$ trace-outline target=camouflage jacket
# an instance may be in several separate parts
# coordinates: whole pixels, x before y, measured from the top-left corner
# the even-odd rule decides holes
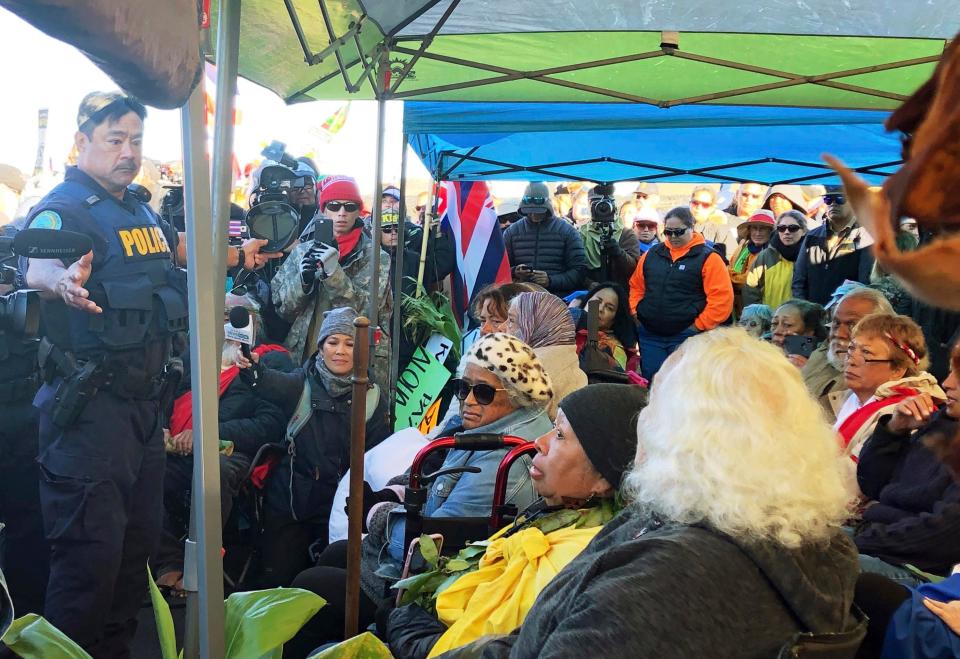
[[[342,257],[338,268],[324,280],[319,278],[313,291],[305,293],[301,284],[300,265],[303,256],[313,245],[312,241],[303,242],[295,246],[271,282],[272,300],[280,317],[293,324],[284,344],[295,363],[302,364],[316,349],[315,343],[323,318],[323,313],[331,309],[350,306],[360,314],[366,314],[371,287],[369,266],[373,247],[372,240],[363,232],[357,245],[346,257]],[[377,294],[379,300],[378,323],[385,330],[389,328],[392,308],[389,277],[390,256],[381,249],[379,264],[379,282]],[[372,358],[376,380],[383,388],[389,363],[390,340],[387,331],[382,331],[382,337]]]

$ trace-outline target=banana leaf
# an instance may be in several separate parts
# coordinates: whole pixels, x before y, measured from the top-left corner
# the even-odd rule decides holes
[[[28,614],[13,621],[0,640],[11,650],[24,659],[92,659],[90,655],[86,652],[76,643],[42,617],[35,614]]]
[[[156,626],[161,648],[162,659],[178,659],[175,629],[172,617],[168,603],[161,593],[148,566],[147,572],[150,595]]]
[[[419,286],[414,296],[404,294],[400,297],[404,329],[414,345],[422,345],[434,333],[440,334],[453,343],[452,351],[456,360],[460,359],[460,347],[462,339],[449,299],[440,292],[428,294],[423,287]]]
[[[370,632],[361,634],[311,656],[307,659],[393,659],[393,655],[385,645]]]
[[[327,602],[312,592],[296,588],[275,588],[266,590],[234,593],[226,600],[225,624],[226,646],[226,657],[230,659],[265,658],[281,658],[283,644],[290,640]]]

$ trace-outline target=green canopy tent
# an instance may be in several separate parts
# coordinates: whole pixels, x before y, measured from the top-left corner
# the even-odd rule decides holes
[[[808,0],[802,13],[793,2],[769,0],[746,10],[734,0],[654,0],[643,3],[545,0],[284,0],[245,0],[241,28],[240,74],[270,89],[290,103],[330,98],[379,98],[373,70],[386,58],[392,74],[382,94],[389,98],[450,101],[635,102],[666,107],[694,103],[872,109],[893,109],[926,78],[958,24],[954,3],[944,0],[923,3]]]

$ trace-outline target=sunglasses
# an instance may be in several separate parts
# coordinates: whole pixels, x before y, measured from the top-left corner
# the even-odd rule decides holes
[[[668,229],[664,229],[663,232],[665,236],[672,237],[679,237],[685,234],[689,229],[685,227],[686,228]]]
[[[653,223],[643,222],[634,222],[633,226],[640,229],[649,230],[654,230],[657,228],[657,224]]]
[[[461,401],[465,401],[472,391],[476,402],[480,405],[488,405],[492,403],[498,391],[506,391],[506,388],[497,388],[485,383],[473,384],[459,378],[451,380],[454,387],[454,395]]]
[[[711,206],[712,202],[701,201],[697,200],[690,200],[690,206],[695,207],[703,208],[707,208]]]
[[[786,233],[788,232],[792,234],[800,231],[801,227],[798,225],[781,225],[776,228],[779,233]]]
[[[522,199],[522,203],[525,204],[542,205],[546,202],[546,198],[542,196],[524,196]]]
[[[823,196],[823,200],[825,204],[829,206],[836,205],[845,205],[845,196],[841,194],[829,194]]]
[[[386,234],[391,235],[397,232],[397,225],[391,225],[389,226],[381,226],[382,233]]]
[[[354,212],[359,210],[360,206],[357,202],[346,202],[333,201],[325,203],[325,208],[336,213],[342,208],[347,212]]]
[[[645,193],[635,193],[635,198],[640,200],[644,200],[648,198],[648,195]]]

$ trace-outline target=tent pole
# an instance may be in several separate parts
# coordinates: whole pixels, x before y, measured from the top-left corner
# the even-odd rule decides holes
[[[388,70],[384,51],[379,56],[383,65],[377,72],[375,93],[377,97],[377,108],[378,116],[375,167],[375,189],[372,198],[372,221],[373,257],[370,262],[370,278],[371,288],[369,292],[367,317],[375,335],[379,322],[378,314],[379,304],[378,294],[379,286],[379,272],[381,244],[381,228],[382,218],[381,207],[382,177],[385,143],[385,96],[384,92],[385,76]]]
[[[190,114],[184,120],[186,190],[194,215],[187,234],[192,367],[191,371],[194,411],[195,451],[189,551],[186,560],[184,585],[188,592],[188,610],[184,652],[186,657],[218,658],[224,656],[224,623],[221,508],[220,495],[218,407],[219,360],[222,338],[222,317],[218,310],[222,308],[226,260],[227,220],[229,213],[233,142],[233,114],[238,61],[241,0],[222,0],[219,7],[216,61],[218,66],[213,164],[212,209],[210,203],[203,121],[203,90],[200,85],[191,97]],[[192,572],[192,584],[188,584],[187,572]]]
[[[401,344],[402,320],[402,287],[404,276],[406,205],[406,191],[408,135],[404,132],[402,144],[400,190],[399,221],[397,227],[397,240],[393,255],[394,261],[394,270],[393,293],[394,297],[393,314],[391,320],[391,358],[390,365],[388,406],[391,429],[395,421],[395,414],[394,403],[396,396],[396,385],[399,374],[399,348]]]

